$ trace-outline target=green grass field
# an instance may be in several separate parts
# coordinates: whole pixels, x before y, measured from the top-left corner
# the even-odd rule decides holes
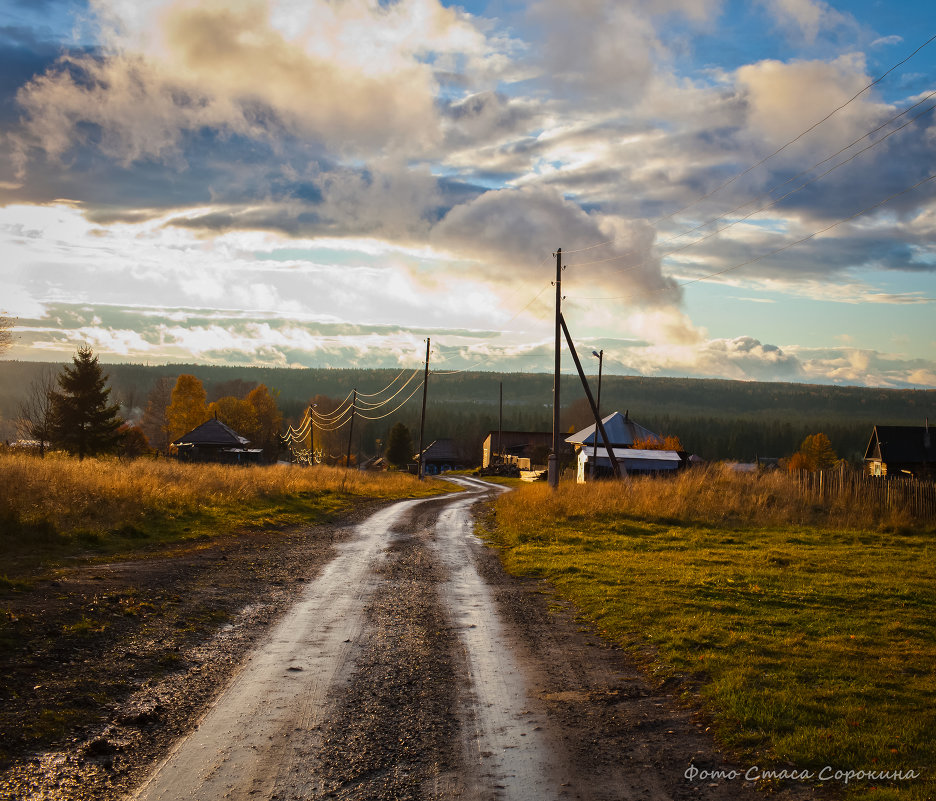
[[[625,500],[622,494],[691,493],[690,489],[637,481],[630,485],[568,486],[553,494],[543,486],[524,487],[499,499],[484,534],[502,549],[502,560],[511,572],[545,578],[603,634],[633,652],[652,680],[681,694],[685,702],[706,709],[719,742],[740,764],[765,769],[900,771],[918,771],[921,777],[897,782],[829,781],[824,784],[852,799],[936,799],[933,769],[936,761],[936,532],[933,527],[879,522],[872,527],[839,529],[818,509],[823,525],[781,521],[780,502],[764,504],[774,522],[766,525],[735,510],[729,522],[705,524],[704,517],[715,517],[716,499],[699,498],[674,517],[672,503],[655,520],[646,497]]]

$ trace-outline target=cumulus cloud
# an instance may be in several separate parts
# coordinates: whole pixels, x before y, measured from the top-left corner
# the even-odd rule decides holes
[[[144,158],[167,159],[180,156],[182,136],[209,127],[260,139],[283,130],[317,138],[336,152],[354,155],[397,150],[418,154],[441,137],[435,98],[438,87],[429,55],[438,60],[465,54],[481,60],[492,54],[483,36],[466,16],[433,0],[403,0],[388,6],[375,0],[270,4],[262,0],[239,0],[236,4],[214,0],[189,0],[168,5],[100,0],[94,5],[107,31],[106,45],[98,54],[69,56],[22,88],[18,98],[25,112],[25,147],[36,144],[55,157],[66,152],[76,140],[90,141],[127,163]]]
[[[551,273],[543,267],[552,250],[561,247],[574,256],[577,248],[585,248],[601,242],[609,242],[601,253],[606,258],[622,254],[640,266],[613,279],[606,277],[604,283],[626,288],[636,300],[645,299],[657,304],[678,302],[679,294],[673,281],[662,275],[659,260],[652,255],[653,230],[644,224],[602,219],[587,213],[577,204],[569,201],[550,188],[537,187],[489,191],[471,202],[454,208],[431,230],[432,241],[440,247],[473,255],[483,262],[482,268],[491,276],[522,276],[535,281]]]
[[[541,40],[539,51],[543,74],[542,79],[560,95],[577,107],[601,106],[608,102],[633,103],[644,95],[658,69],[665,67],[672,55],[662,32],[675,15],[697,26],[706,24],[721,6],[720,0],[668,0],[662,3],[643,0],[626,3],[609,3],[598,0],[586,0],[572,4],[561,0],[539,0],[529,6],[528,17],[538,29]]]
[[[743,66],[737,70],[737,84],[748,106],[747,122],[752,135],[757,136],[768,146],[779,147],[824,118],[833,110],[846,103],[869,83],[862,53],[852,53],[829,61],[821,60],[785,62],[766,60]],[[804,138],[810,148],[835,146],[833,150],[871,129],[888,109],[864,94]],[[800,145],[791,153],[802,160],[804,147]]]
[[[762,0],[764,7],[780,28],[796,42],[804,40],[808,44],[813,44],[821,33],[843,28],[847,28],[853,31],[858,27],[852,15],[838,11],[821,0]]]

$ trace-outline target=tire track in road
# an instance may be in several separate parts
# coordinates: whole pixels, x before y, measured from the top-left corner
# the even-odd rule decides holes
[[[354,644],[360,635],[363,613],[379,582],[374,569],[381,562],[388,533],[399,518],[420,501],[404,501],[382,510],[357,527],[354,538],[339,547],[340,552],[306,588],[297,604],[279,621],[262,647],[255,651],[225,691],[209,709],[194,732],[179,743],[133,798],[139,801],[167,801],[271,798],[279,765],[287,760],[291,736],[296,729],[311,730],[319,723],[332,685],[352,668]]]
[[[549,801],[563,797],[562,787],[569,784],[562,773],[564,762],[554,745],[547,740],[547,722],[528,692],[525,675],[511,645],[516,639],[507,636],[491,592],[474,565],[470,542],[476,542],[470,508],[477,500],[477,495],[453,500],[439,516],[435,529],[435,547],[447,575],[439,590],[456,627],[465,652],[470,681],[467,701],[470,713],[465,716],[463,739],[469,771],[478,774],[477,784],[467,790],[471,799],[501,798],[507,801]],[[492,485],[475,480],[459,478],[454,480],[471,492],[490,491]]]

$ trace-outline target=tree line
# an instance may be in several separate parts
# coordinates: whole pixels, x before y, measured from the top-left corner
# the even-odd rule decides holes
[[[112,387],[91,347],[79,347],[71,365],[65,365],[57,375],[50,369],[43,370],[31,383],[19,408],[18,427],[21,434],[33,442],[40,455],[44,455],[47,448],[61,449],[80,458],[111,453],[133,457],[155,452],[168,453],[172,442],[212,418],[218,419],[262,449],[267,458],[274,459],[281,449],[280,432],[283,417],[277,406],[275,396],[263,385],[235,382],[231,387],[244,390],[244,397],[227,395],[210,402],[201,381],[191,374],[180,374],[174,382],[162,375],[149,392],[142,418],[137,426],[121,418],[121,404],[111,400]]]
[[[936,418],[936,390],[885,390],[872,388],[622,376],[604,376],[602,388],[602,413],[629,410],[635,420],[661,435],[677,436],[687,452],[712,460],[754,461],[755,456],[780,457],[793,455],[806,436],[820,431],[826,434],[837,452],[850,461],[861,460],[874,424],[921,425],[925,417]],[[168,433],[152,423],[150,406],[167,408],[180,373],[197,378],[206,393],[198,413],[236,422],[230,426],[251,428],[250,416],[240,403],[257,386],[276,387],[268,391],[286,422],[298,423],[312,401],[326,411],[356,388],[365,390],[386,385],[398,372],[390,370],[252,368],[194,365],[112,365],[107,366],[123,418],[138,423],[152,446],[164,450]],[[505,430],[551,431],[551,376],[538,374],[463,373],[449,376],[430,376],[425,443],[444,437],[453,439],[465,457],[480,461],[481,443],[488,432],[498,429],[500,384],[504,389],[503,425]],[[354,430],[321,431],[319,447],[338,458],[346,455],[350,432],[351,450],[365,458],[384,452],[392,426],[399,421],[411,431],[419,430],[419,405],[411,402],[391,418],[378,420],[355,419]],[[0,362],[0,415],[13,416],[27,386],[49,366],[23,362]],[[562,431],[567,432],[592,423],[577,377],[562,378]],[[154,394],[162,400],[151,404]]]

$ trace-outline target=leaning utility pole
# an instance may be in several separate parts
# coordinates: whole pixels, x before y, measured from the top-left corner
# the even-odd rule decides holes
[[[584,372],[578,357],[573,341],[563,318],[560,315],[560,323],[565,336],[573,360],[583,386],[584,391],[594,418],[596,427],[595,435],[600,434],[608,455],[615,478],[623,478],[627,472],[618,461],[616,457],[595,403]]]
[[[346,467],[350,469],[350,461],[352,442],[353,428],[356,399],[356,387],[353,392],[353,399],[351,409],[348,443],[346,461]]]
[[[556,273],[555,286],[556,290],[555,307],[555,348],[554,371],[553,412],[553,428],[552,451],[548,459],[548,468],[547,475],[548,485],[554,489],[558,487],[559,479],[560,399],[560,384],[561,312],[561,256],[562,252],[560,247],[556,252]]]
[[[423,447],[424,427],[426,412],[427,393],[429,369],[430,339],[427,337],[427,343],[423,389],[424,387],[420,424],[419,447],[419,451],[417,459],[417,475],[420,480],[424,478],[424,468]]]

